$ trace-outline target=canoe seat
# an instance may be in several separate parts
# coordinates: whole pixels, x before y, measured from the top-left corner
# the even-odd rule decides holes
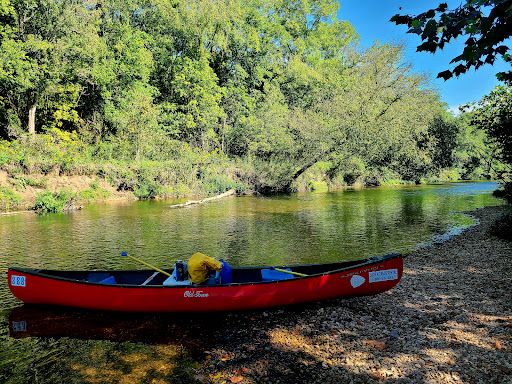
[[[87,281],[90,282],[99,282],[109,277],[110,277],[110,273],[98,272],[91,272],[88,274]]]
[[[295,277],[291,274],[286,273],[275,270],[267,269],[262,269],[261,272],[262,277],[262,281],[272,281],[290,279],[294,278]],[[283,269],[291,272],[291,269],[287,268]]]
[[[191,285],[192,283],[191,281],[187,279],[180,281],[176,280],[175,276],[173,274],[172,276],[167,278],[163,283],[163,285]],[[219,285],[221,282],[220,272],[215,271],[215,273],[211,274],[207,280],[203,283],[200,285]]]
[[[109,284],[117,284],[116,280],[115,280],[114,276],[110,276],[100,281],[98,281],[98,283]]]
[[[176,280],[175,276],[169,276],[163,283],[163,285],[190,285],[192,284],[190,280],[186,279],[181,281]]]

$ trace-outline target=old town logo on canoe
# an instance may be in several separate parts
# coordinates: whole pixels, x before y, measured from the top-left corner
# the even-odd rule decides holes
[[[356,288],[360,286],[365,282],[365,278],[361,276],[357,275],[355,275],[351,278],[350,282],[353,288]]]
[[[193,297],[207,297],[210,295],[207,293],[203,293],[203,291],[185,291],[184,293],[184,297],[190,298]]]

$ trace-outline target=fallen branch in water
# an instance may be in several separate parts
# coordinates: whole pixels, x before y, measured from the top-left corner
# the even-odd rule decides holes
[[[207,198],[200,200],[189,200],[185,203],[173,205],[170,206],[170,208],[181,208],[186,207],[191,205],[200,204],[207,202],[209,202],[220,199],[226,197],[231,196],[236,194],[236,190],[232,189],[228,191],[213,197]]]

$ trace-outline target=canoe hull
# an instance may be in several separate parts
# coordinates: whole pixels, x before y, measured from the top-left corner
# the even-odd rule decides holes
[[[137,312],[199,312],[249,310],[288,305],[335,298],[363,296],[379,294],[390,289],[398,283],[402,275],[403,263],[401,254],[381,261],[352,268],[303,278],[268,282],[211,286],[133,286],[125,285],[93,284],[65,279],[55,279],[19,268],[10,268],[8,272],[8,280],[11,291],[17,298],[26,303],[66,306],[100,310]]]

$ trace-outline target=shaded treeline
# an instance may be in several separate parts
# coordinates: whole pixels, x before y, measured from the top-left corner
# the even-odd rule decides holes
[[[165,0],[28,1],[4,0],[0,2],[0,137],[0,165],[6,169],[45,173],[57,168],[60,172],[106,175],[117,188],[138,191],[139,198],[181,194],[192,191],[221,192],[229,187],[250,188],[264,192],[286,191],[300,183],[307,188],[319,180],[331,185],[378,184],[386,180],[420,181],[426,178],[457,179],[492,175],[495,150],[484,133],[469,126],[467,116],[455,117],[448,113],[426,75],[415,73],[405,61],[401,45],[375,43],[371,48],[361,48],[352,24],[335,19],[339,4],[333,0],[199,0],[195,1]]]

